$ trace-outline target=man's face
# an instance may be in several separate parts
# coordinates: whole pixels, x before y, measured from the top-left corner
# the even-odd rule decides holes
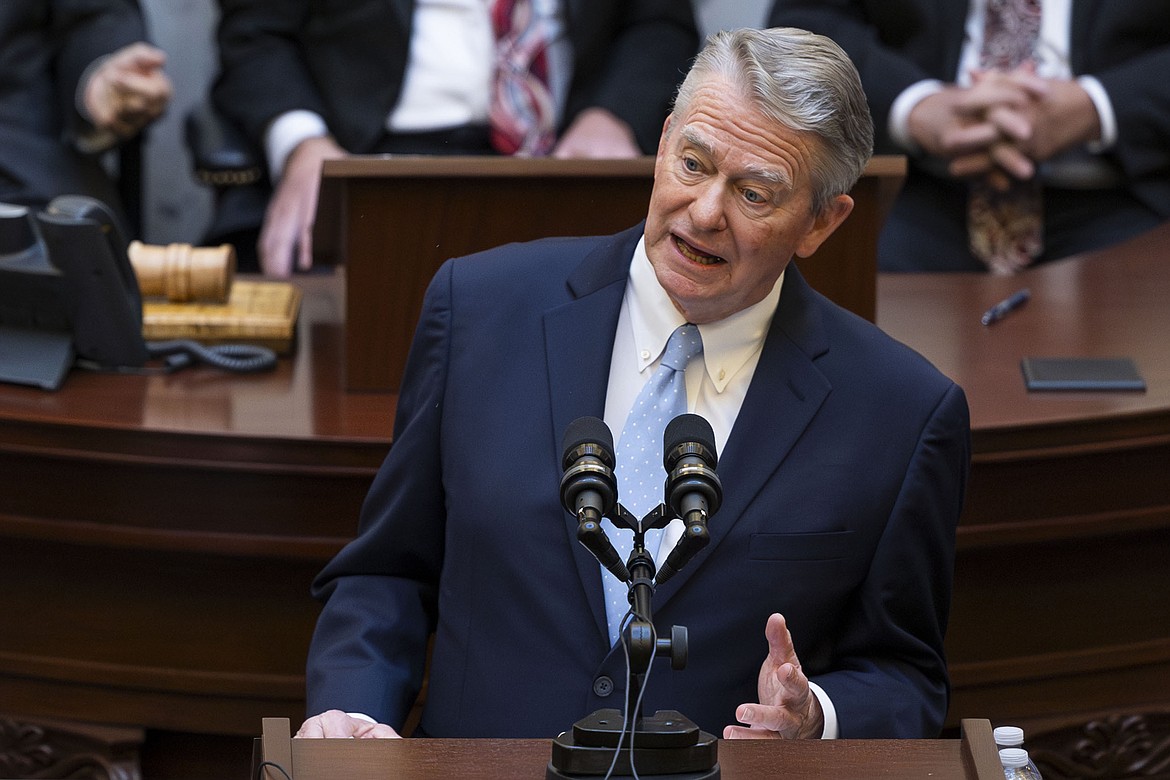
[[[812,253],[852,209],[852,199],[842,194],[817,218],[811,208],[811,164],[817,149],[812,135],[791,130],[766,118],[724,80],[710,77],[696,92],[686,115],[672,115],[665,124],[657,154],[654,185],[645,230],[647,253],[660,283],[688,321],[698,323],[717,321],[759,302],[767,295],[794,254],[803,257]]]

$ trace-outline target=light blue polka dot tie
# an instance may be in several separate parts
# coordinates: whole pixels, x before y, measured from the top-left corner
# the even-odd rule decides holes
[[[662,452],[662,438],[666,425],[675,417],[687,412],[685,370],[689,362],[702,351],[702,341],[697,325],[683,324],[671,334],[659,365],[642,388],[630,411],[618,442],[616,471],[619,487],[618,501],[639,520],[663,501],[665,477]],[[618,641],[621,622],[629,608],[628,587],[603,567],[602,575],[606,593],[606,611],[611,644]],[[625,529],[617,529],[606,519],[606,532],[624,561],[632,549],[633,533]],[[645,548],[654,556],[661,538],[662,529],[653,529],[645,534]]]

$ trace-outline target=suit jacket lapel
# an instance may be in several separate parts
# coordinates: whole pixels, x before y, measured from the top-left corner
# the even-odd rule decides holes
[[[939,26],[938,34],[942,36],[944,43],[944,59],[943,67],[948,75],[945,81],[952,81],[957,70],[965,37],[965,26],[970,4],[974,0],[947,0],[942,9],[937,12],[936,22],[942,22]]]
[[[1073,0],[1071,10],[1069,50],[1069,59],[1070,67],[1074,76],[1079,75],[1089,70],[1086,60],[1090,49],[1089,42],[1091,31],[1095,26],[1094,22],[1102,5],[1094,0]]]
[[[589,253],[567,281],[573,300],[547,311],[544,318],[546,353],[548,363],[555,453],[561,454],[563,433],[572,421],[582,416],[603,417],[614,334],[627,281],[631,257],[643,230],[641,225],[613,237]],[[601,637],[608,636],[599,564],[576,539],[577,523],[575,517],[565,512],[567,543],[573,547],[573,556]]]
[[[817,310],[816,296],[793,265],[789,264],[780,301],[766,338],[761,357],[717,469],[723,488],[723,504],[709,522],[711,541],[680,573],[657,590],[654,603],[656,611],[668,602],[727,536],[777,469],[813,418],[831,389],[829,382],[813,363],[829,347]]]

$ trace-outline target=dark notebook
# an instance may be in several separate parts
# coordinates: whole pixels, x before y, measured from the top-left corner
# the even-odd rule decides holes
[[[1026,357],[1020,362],[1027,389],[1031,391],[1146,391],[1146,384],[1131,358],[1104,358],[1070,357],[1064,358]]]

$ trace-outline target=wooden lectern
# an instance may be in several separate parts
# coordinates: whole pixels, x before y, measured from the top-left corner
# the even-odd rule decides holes
[[[316,262],[346,264],[346,310],[345,383],[348,390],[396,392],[427,284],[444,260],[506,243],[551,236],[608,234],[630,227],[645,217],[653,180],[653,157],[624,160],[573,160],[478,157],[354,157],[324,162],[314,241]],[[800,269],[812,286],[843,306],[868,319],[875,319],[877,234],[906,173],[904,157],[874,157],[852,194],[857,204],[852,214],[814,256],[800,261]]]
[[[398,740],[290,739],[290,721],[282,718],[265,718],[253,776],[267,780],[379,780],[390,777],[400,780],[432,780],[436,778],[506,778],[543,780],[549,759],[552,740],[526,739],[412,739]],[[865,780],[896,777],[900,780],[1003,780],[1004,776],[988,719],[964,719],[960,739],[909,740],[721,740],[717,746],[722,780],[779,777],[789,780],[819,780],[826,777]]]

